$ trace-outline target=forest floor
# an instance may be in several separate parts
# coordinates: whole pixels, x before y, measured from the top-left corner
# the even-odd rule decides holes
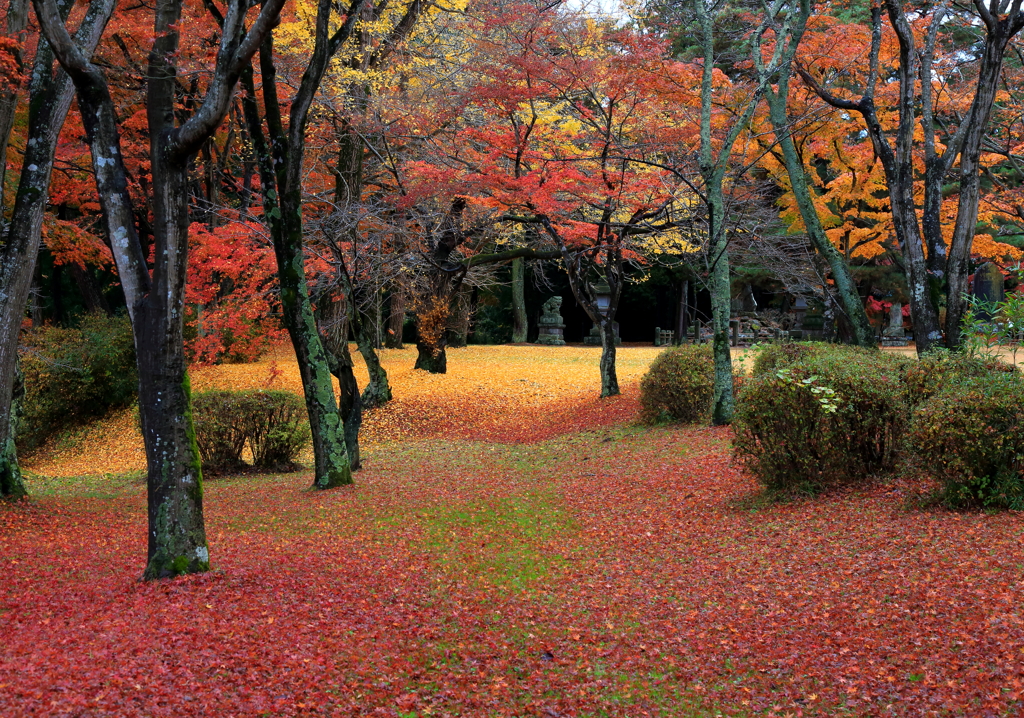
[[[93,716],[539,716],[1003,716],[1024,712],[1024,520],[1016,513],[954,513],[922,507],[907,480],[880,481],[857,490],[780,504],[763,501],[754,482],[729,460],[729,429],[637,426],[636,381],[658,350],[626,347],[619,354],[623,397],[596,400],[598,351],[585,348],[483,347],[452,351],[446,377],[413,374],[411,351],[386,355],[399,400],[369,420],[364,465],[354,486],[322,493],[309,490],[311,473],[218,478],[205,482],[205,506],[213,572],[154,584],[138,582],[145,561],[146,501],[130,420],[117,419],[78,435],[31,464],[30,501],[0,507],[0,715]],[[196,387],[264,385],[276,370],[275,387],[296,388],[295,370],[283,353],[261,364],[215,367],[194,372]]]

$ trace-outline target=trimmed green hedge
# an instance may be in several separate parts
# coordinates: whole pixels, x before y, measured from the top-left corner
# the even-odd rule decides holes
[[[687,344],[667,349],[658,355],[640,382],[641,419],[649,423],[667,421],[690,422],[706,422],[710,420],[714,385],[714,366],[711,345],[707,344],[700,345]]]
[[[775,492],[817,492],[827,488],[855,482],[869,476],[891,470],[896,465],[900,443],[910,417],[907,387],[903,380],[903,360],[879,352],[821,344],[806,352],[803,344],[794,352],[778,351],[771,362],[761,362],[760,371],[749,381],[739,399],[733,426],[735,455],[768,490]]]
[[[991,507],[1024,510],[1024,382],[1018,373],[997,368],[987,374],[948,383],[915,409],[909,433],[909,448],[921,469],[942,482],[942,502],[953,508]]]
[[[300,398],[290,392],[261,390],[239,391],[215,391],[202,392],[193,397],[193,414],[197,441],[204,470],[213,473],[228,473],[242,470],[247,467],[241,456],[247,444],[253,456],[253,468],[263,471],[287,471],[296,469],[295,459],[310,439],[305,403]]]

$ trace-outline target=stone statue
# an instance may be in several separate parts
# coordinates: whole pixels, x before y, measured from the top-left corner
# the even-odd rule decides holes
[[[889,326],[883,331],[882,346],[907,346],[909,343],[903,324],[903,319],[902,306],[900,302],[895,302],[891,305]]]
[[[538,332],[537,344],[556,346],[565,346],[563,334],[565,326],[559,311],[563,302],[562,297],[556,295],[548,299],[542,306],[542,314],[538,321]]]

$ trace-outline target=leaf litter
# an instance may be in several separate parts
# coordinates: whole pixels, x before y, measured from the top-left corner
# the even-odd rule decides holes
[[[894,480],[835,495],[778,504],[750,501],[757,488],[730,460],[728,428],[636,426],[636,380],[653,351],[622,349],[637,368],[627,375],[625,395],[609,402],[592,399],[596,373],[572,368],[573,355],[545,349],[532,358],[537,372],[459,369],[444,377],[411,378],[391,424],[383,422],[355,486],[322,494],[308,490],[311,475],[247,476],[207,482],[205,499],[214,572],[147,585],[138,581],[145,554],[145,491],[136,478],[31,478],[35,500],[0,508],[0,637],[0,715],[705,716],[1019,715],[1024,684],[1024,554],[1020,514],[961,514],[907,508],[908,487]],[[262,381],[260,366],[225,366],[196,382]],[[465,365],[499,363],[491,355],[455,354]],[[430,421],[406,422],[415,411],[426,411]]]

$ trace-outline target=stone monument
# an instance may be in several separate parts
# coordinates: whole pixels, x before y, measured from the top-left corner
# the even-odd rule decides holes
[[[565,346],[564,335],[563,337],[565,325],[560,314],[560,309],[563,299],[559,296],[553,296],[542,305],[542,314],[538,321],[538,337],[536,343],[545,345],[558,346]]]
[[[1005,300],[1004,279],[1002,272],[998,266],[990,262],[986,262],[975,270],[972,293],[979,301],[991,304]],[[986,320],[992,319],[991,313],[982,308],[978,313],[980,317]]]
[[[890,314],[889,326],[884,330],[882,338],[882,346],[887,347],[903,347],[908,346],[909,342],[903,324],[902,305],[898,302],[894,302],[891,307]]]

